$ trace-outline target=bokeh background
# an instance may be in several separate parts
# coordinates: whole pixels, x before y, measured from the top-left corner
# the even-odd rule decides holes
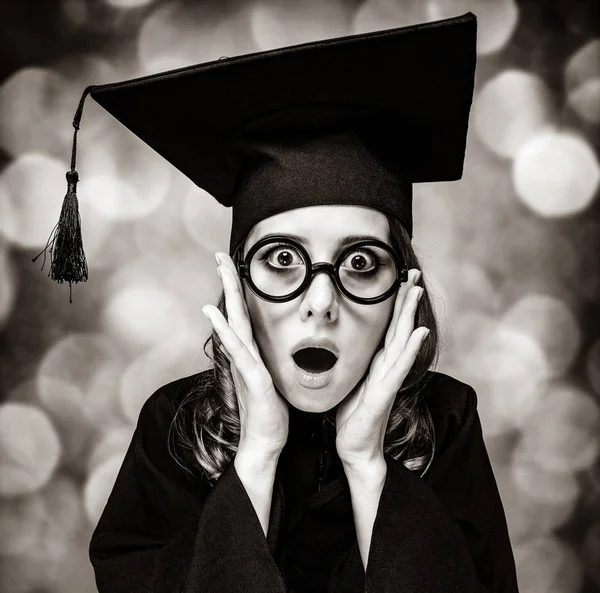
[[[52,283],[38,258],[60,213],[71,149],[72,119],[83,88],[214,59],[315,40],[428,21],[473,11],[479,18],[478,63],[464,180],[416,187],[414,241],[439,312],[445,346],[439,369],[475,386],[487,444],[506,509],[522,593],[600,593],[600,203],[600,4],[595,0],[303,0],[174,1],[170,0],[4,0],[0,7],[0,587],[2,593],[48,592],[83,593],[96,591],[87,551],[91,533],[108,497],[144,401],[160,385],[211,366],[201,347],[210,329],[200,307],[216,302],[220,288],[212,253],[228,249],[230,212],[166,163],[88,98],[84,112],[78,148],[79,194],[90,279],[73,287],[73,304],[69,304],[69,285]]]

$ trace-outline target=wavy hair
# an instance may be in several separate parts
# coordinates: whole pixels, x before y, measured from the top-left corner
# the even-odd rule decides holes
[[[237,399],[228,359],[220,349],[221,341],[214,329],[203,345],[204,353],[214,362],[213,372],[204,375],[182,401],[174,417],[170,433],[174,434],[180,446],[191,452],[192,462],[182,463],[175,452],[171,453],[187,475],[191,477],[198,473],[212,486],[235,456],[240,438],[240,423]],[[427,472],[433,460],[435,449],[435,437],[432,419],[422,392],[432,375],[428,371],[437,364],[440,350],[439,329],[423,272],[419,283],[425,289],[417,309],[415,325],[428,327],[430,332],[420,349],[413,365],[396,396],[389,418],[384,441],[384,452],[400,462],[411,471],[421,471],[421,477]],[[394,217],[386,215],[390,229],[392,246],[403,258],[407,269],[421,268],[410,238],[404,226]],[[227,318],[224,290],[216,303],[219,310]],[[324,421],[335,427],[335,408],[325,413]],[[384,334],[376,351],[384,346],[385,338]],[[213,356],[206,350],[210,342]]]

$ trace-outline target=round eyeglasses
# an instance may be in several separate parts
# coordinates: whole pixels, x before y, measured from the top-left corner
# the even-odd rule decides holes
[[[378,240],[365,240],[354,243],[346,247],[336,259],[335,265],[327,262],[312,263],[309,254],[301,245],[285,236],[276,236],[260,240],[251,248],[244,259],[236,263],[240,278],[244,278],[253,292],[262,299],[272,302],[286,302],[294,299],[306,290],[317,273],[324,271],[330,276],[341,293],[350,300],[362,304],[375,304],[383,301],[390,297],[401,283],[408,281],[408,271],[402,260],[388,244]]]

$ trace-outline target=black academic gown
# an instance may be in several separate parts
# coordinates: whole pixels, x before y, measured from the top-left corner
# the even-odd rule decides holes
[[[192,385],[196,375],[172,382],[156,391],[144,404],[129,449],[90,544],[90,556],[99,593],[266,593],[303,592],[356,593],[518,593],[515,565],[503,508],[482,435],[475,392],[471,387],[447,375],[433,371],[426,396],[436,429],[437,451],[434,462],[423,479],[386,454],[387,474],[375,519],[366,574],[359,554],[348,483],[335,448],[335,429],[324,427],[321,414],[304,413],[290,407],[290,435],[278,462],[267,538],[232,461],[211,489],[203,479],[188,479],[167,451],[167,435],[175,409]]]

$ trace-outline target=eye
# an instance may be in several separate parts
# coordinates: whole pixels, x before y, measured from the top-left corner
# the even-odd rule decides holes
[[[348,266],[341,266],[350,268],[350,271],[359,273],[366,272],[370,272],[379,267],[382,266],[383,263],[378,254],[366,248],[361,248],[350,253],[345,259],[343,263],[348,262]]]
[[[284,243],[279,243],[270,247],[265,253],[261,255],[260,260],[265,261],[272,267],[279,267],[284,268],[289,267],[295,264],[302,264],[305,262],[298,252],[292,245]],[[293,261],[296,255],[297,261]]]

